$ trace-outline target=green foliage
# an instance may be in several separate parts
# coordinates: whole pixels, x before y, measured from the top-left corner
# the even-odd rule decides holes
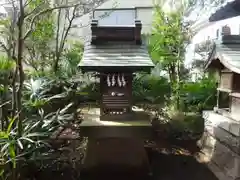
[[[35,80],[31,79],[31,80],[25,82],[24,97],[24,104],[27,112],[31,114],[35,112],[40,108],[47,112],[54,112],[70,104],[72,111],[70,112],[73,112],[78,105],[80,101],[84,101],[82,100],[89,94],[82,92],[82,91],[85,86],[87,86],[85,81],[84,80],[72,79],[65,79],[53,77],[49,77],[45,76],[44,78],[40,78]]]
[[[165,13],[160,5],[155,5],[154,14],[154,21],[152,29],[152,36],[150,37],[149,52],[152,58],[156,64],[160,64],[163,70],[167,72],[169,80],[171,87],[171,99],[169,99],[174,107],[178,110],[180,107],[180,96],[179,92],[181,87],[182,82],[185,80],[186,74],[183,63],[185,52],[185,47],[188,42],[188,29],[183,21],[183,12],[181,8],[175,11],[169,13]]]
[[[166,96],[169,96],[170,88],[169,84],[166,78],[162,77],[155,77],[151,75],[143,75],[139,74],[134,78],[133,85],[133,99],[134,103],[142,103],[159,104],[163,104]]]
[[[53,19],[48,17],[45,21],[41,21],[37,22],[35,26],[36,26],[35,30],[32,33],[32,37],[34,41],[40,42],[44,44],[47,43],[45,42],[51,40],[54,35],[54,28]]]
[[[34,30],[31,34],[31,37],[34,43],[41,45],[47,45],[47,43],[53,39],[55,31],[55,26],[53,13],[51,12],[52,11],[44,13],[41,17],[40,15],[35,22],[35,26]],[[30,11],[35,9],[35,12],[41,5],[42,9],[44,8],[49,8],[50,6],[50,4],[48,0],[43,0],[45,1],[39,0],[35,0],[30,2],[29,1],[28,7]],[[45,47],[40,47],[43,48]],[[40,12],[40,9],[39,10]]]
[[[158,5],[156,5],[154,9],[154,21],[152,29],[152,34],[153,34],[150,38],[150,42],[149,49],[152,59],[157,63],[161,63],[162,67],[167,70],[168,66],[172,63],[176,63],[176,61],[181,60],[182,56],[185,51],[184,45],[188,39],[187,36],[187,31],[184,26],[183,21],[183,17],[181,9],[178,9],[180,10],[169,13],[165,13],[162,8]]]
[[[0,124],[1,128],[0,133],[0,176],[4,179],[12,179],[16,180],[16,172],[22,166],[23,162],[27,162],[30,160],[41,159],[51,151],[53,151],[50,138],[57,131],[61,128],[68,126],[78,120],[76,113],[79,105],[87,99],[88,95],[88,91],[96,92],[94,88],[94,83],[90,83],[77,74],[77,65],[81,59],[83,51],[83,44],[78,42],[71,44],[68,49],[55,38],[57,26],[55,12],[51,10],[36,16],[36,15],[50,7],[51,0],[31,0],[24,4],[24,11],[20,11],[17,21],[13,16],[5,20],[1,20],[1,36],[3,40],[1,46],[7,56],[0,56]],[[52,71],[56,54],[59,54],[59,68],[57,73],[53,75]],[[20,71],[16,66],[16,62],[20,63],[24,67],[24,72]],[[59,38],[68,36],[68,32],[65,34],[58,33]],[[21,37],[20,36],[19,30],[23,30]],[[9,173],[13,177],[6,177]],[[63,12],[69,12],[66,8]],[[23,40],[19,44],[19,38]],[[22,47],[22,51],[16,51]],[[70,18],[66,16],[66,21]],[[28,35],[28,30],[32,30]],[[59,44],[63,45],[61,49]],[[20,22],[24,22],[23,26]]]
[[[15,68],[15,63],[14,61],[9,59],[5,56],[0,56],[0,78],[5,74],[10,72],[11,71]]]
[[[34,28],[27,38],[25,44],[26,44],[26,48],[28,51],[29,56],[25,59],[26,64],[33,67],[35,69],[39,71],[43,71],[48,68],[51,64],[51,59],[52,61],[51,55],[54,50],[53,49],[54,40],[56,27],[54,13],[51,11],[49,11],[37,17],[33,23]],[[26,26],[31,26],[34,15],[39,12],[50,7],[50,4],[48,0],[41,1],[35,0],[29,2],[27,7],[26,8],[27,11],[34,12],[34,13],[26,18]]]
[[[64,127],[74,122],[80,104],[92,101],[97,102],[100,98],[100,85],[94,76],[96,74],[88,74],[84,75],[78,72],[77,65],[81,59],[83,54],[83,44],[77,41],[73,43],[67,48],[64,45],[64,36],[60,33],[58,41],[56,39],[57,23],[55,23],[55,15],[53,10],[43,14],[37,18],[33,25],[33,32],[24,41],[24,62],[32,68],[24,71],[25,77],[21,94],[21,116],[12,117],[12,114],[20,113],[14,107],[16,102],[12,100],[19,86],[18,80],[13,86],[12,80],[16,62],[4,57],[0,57],[0,89],[2,90],[0,96],[0,110],[4,110],[0,117],[2,129],[0,133],[0,166],[5,170],[5,174],[15,169],[16,165],[21,165],[22,162],[41,158],[49,152],[52,148],[49,139],[60,127]],[[205,109],[211,108],[215,102],[215,80],[205,78],[195,83],[186,82],[185,75],[189,73],[183,67],[183,59],[185,50],[184,46],[188,38],[187,30],[182,20],[182,10],[168,14],[162,11],[161,7],[156,6],[155,11],[155,19],[153,29],[153,34],[150,38],[149,52],[155,63],[160,65],[162,71],[168,72],[168,78],[157,76],[142,74],[137,74],[133,82],[133,103],[151,104],[162,107],[168,102],[168,112],[164,114],[171,120],[169,124],[171,128],[170,132],[182,133],[199,132],[203,122],[199,115],[195,113]],[[26,17],[24,27],[29,28],[32,18],[40,11],[49,7],[49,0],[33,0],[25,7],[26,13],[30,12],[34,9],[33,13]],[[179,101],[182,104],[181,113],[180,108],[176,111],[170,106]],[[55,73],[52,71],[57,54],[59,57],[58,66]],[[9,26],[9,20],[0,22],[3,25]],[[2,104],[8,101],[11,102],[9,107]],[[194,112],[193,115],[182,112]],[[23,126],[17,126],[21,120]],[[20,128],[22,133],[17,133]],[[12,44],[16,43],[14,38]],[[0,170],[0,175],[4,173]],[[170,99],[173,104],[169,103]],[[16,112],[12,112],[14,108]]]
[[[69,121],[73,121],[73,115],[69,114],[66,114],[68,108],[64,108],[64,109],[54,112],[47,114],[45,114],[43,110],[39,109],[37,114],[30,116],[23,121],[23,134],[19,137],[17,132],[17,128],[13,125],[16,123],[17,117],[8,120],[10,122],[6,131],[0,131],[0,158],[1,162],[0,166],[3,166],[3,170],[7,172],[4,173],[2,171],[2,177],[13,170],[10,169],[15,169],[18,162],[23,162],[32,159],[38,158],[42,158],[47,155],[42,153],[43,149],[47,152],[46,148],[48,149],[51,147],[46,138],[49,138],[59,127],[69,123]]]
[[[31,34],[31,37],[35,43],[40,43],[40,42],[44,44],[48,43],[54,36],[55,30],[54,15],[51,11],[45,13],[41,16],[39,16],[35,22],[35,26],[34,30]],[[38,6],[42,6],[42,8],[49,8],[50,6],[49,1],[36,0],[34,1],[29,2],[29,6],[28,6],[30,10],[34,10],[35,9],[40,7]]]
[[[204,130],[204,119],[203,119],[201,114],[195,113],[187,113],[183,115],[183,119],[179,120],[180,119],[174,119],[170,121],[169,120],[168,129],[168,138],[174,140],[195,140],[195,141],[200,139],[202,134]]]
[[[183,111],[200,112],[205,109],[206,110],[211,110],[215,106],[217,101],[216,97],[216,93],[217,85],[216,80],[213,78],[208,78],[204,77],[204,78],[196,82],[191,82],[185,83],[182,89],[181,96],[182,94],[182,99],[185,106]]]
[[[60,68],[59,72],[60,72],[66,76],[66,77],[70,77],[76,74],[78,70],[77,66],[81,59],[82,59],[83,51],[83,45],[82,43],[77,41],[72,44],[71,44],[70,48],[65,50],[62,60],[60,62]]]

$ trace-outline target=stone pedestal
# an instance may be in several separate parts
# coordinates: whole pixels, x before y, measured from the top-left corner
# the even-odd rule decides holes
[[[88,175],[95,174],[93,175],[102,174],[106,175],[117,174],[127,174],[130,176],[141,176],[148,175],[150,171],[150,168],[147,153],[144,148],[144,144],[143,140],[131,138],[102,138],[100,139],[89,139],[85,156],[84,161],[84,168],[83,173]]]
[[[202,114],[205,119],[205,132],[201,141],[202,149],[202,159],[208,164],[210,168],[220,180],[239,180],[240,178],[240,123],[228,117],[224,116],[212,111],[206,111]]]
[[[136,112],[134,117],[124,119],[117,121],[110,120],[106,121],[100,121],[100,108],[91,108],[89,109],[83,109],[84,121],[80,125],[80,132],[82,136],[88,137],[88,143],[86,152],[84,160],[84,170],[83,168],[84,175],[87,175],[90,180],[89,175],[96,176],[91,179],[96,179],[98,174],[110,176],[114,174],[113,178],[109,179],[115,179],[122,175],[123,177],[119,179],[126,179],[126,177],[130,177],[134,176],[141,177],[137,179],[141,179],[150,173],[150,167],[147,154],[144,147],[144,139],[151,137],[152,133],[152,126],[150,120],[150,116],[144,112],[140,111]]]

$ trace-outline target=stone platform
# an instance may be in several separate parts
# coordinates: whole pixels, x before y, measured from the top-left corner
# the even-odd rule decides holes
[[[82,111],[84,119],[82,123],[80,125],[80,131],[82,136],[85,136],[91,138],[125,138],[129,137],[144,138],[148,138],[152,136],[152,126],[149,114],[140,109],[133,111],[134,115],[129,118],[123,120],[113,121],[108,120],[100,121],[100,108],[83,108]]]
[[[100,108],[83,108],[82,111],[84,118],[83,122],[80,125],[80,132],[81,136],[88,137],[88,142],[85,156],[84,161],[84,165],[83,174],[88,176],[92,174],[101,174],[106,173],[128,174],[132,177],[136,176],[140,176],[142,177],[147,176],[150,172],[150,167],[147,154],[144,147],[144,139],[151,137],[152,133],[152,127],[149,115],[141,110],[136,111],[134,116],[130,119],[118,120],[113,121],[108,120],[100,121]]]
[[[203,116],[205,120],[205,132],[200,142],[202,149],[201,160],[207,163],[209,167],[217,177],[221,180],[240,180],[240,122],[236,121],[225,115],[217,113],[213,111],[204,111]]]
[[[87,146],[87,149],[84,160],[84,166],[83,172],[88,175],[95,174],[109,174],[113,173],[118,174],[128,174],[131,176],[147,176],[150,172],[150,167],[148,159],[147,153],[144,148],[143,140],[138,139],[124,138],[104,138],[102,139],[90,139]]]

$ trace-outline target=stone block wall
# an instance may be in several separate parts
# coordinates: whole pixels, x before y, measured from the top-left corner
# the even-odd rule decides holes
[[[239,122],[224,116],[216,113],[212,111],[206,111],[202,113],[205,120],[205,132],[200,142],[202,149],[201,158],[208,164],[210,168],[220,180],[240,180],[240,126]]]

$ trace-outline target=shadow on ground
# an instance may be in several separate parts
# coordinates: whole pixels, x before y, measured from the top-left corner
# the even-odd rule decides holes
[[[207,168],[205,164],[199,163],[193,156],[185,155],[166,154],[157,152],[156,151],[150,153],[153,176],[153,179],[156,180],[203,180],[201,179],[208,180],[217,180],[217,179],[211,171]]]

